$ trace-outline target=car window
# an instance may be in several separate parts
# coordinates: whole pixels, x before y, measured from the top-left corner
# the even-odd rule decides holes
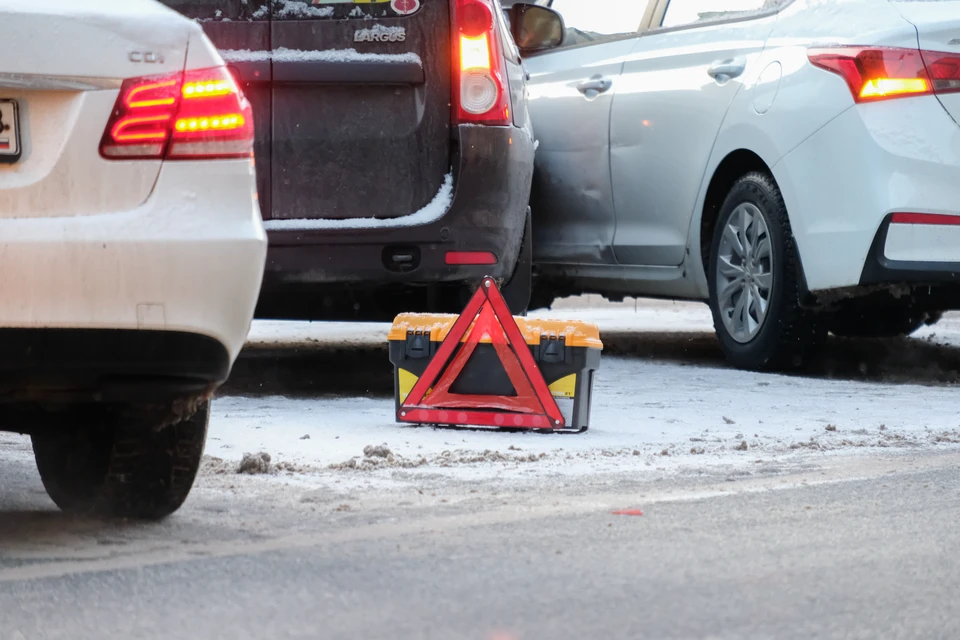
[[[161,0],[162,3],[187,17],[202,21],[244,21],[269,20],[269,0]]]
[[[670,0],[661,24],[663,28],[677,27],[692,24],[747,17],[778,7],[786,3],[785,0]]]
[[[648,3],[638,0],[553,0],[551,7],[563,16],[567,31],[563,46],[568,47],[600,42],[634,34],[639,30]],[[539,0],[536,4],[548,4]]]

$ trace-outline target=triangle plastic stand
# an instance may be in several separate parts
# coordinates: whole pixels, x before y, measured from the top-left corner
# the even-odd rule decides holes
[[[406,423],[540,429],[564,429],[565,420],[493,278],[487,277],[452,327],[433,359],[398,411],[398,420]],[[491,341],[517,396],[475,395],[454,394],[450,390],[482,340]]]

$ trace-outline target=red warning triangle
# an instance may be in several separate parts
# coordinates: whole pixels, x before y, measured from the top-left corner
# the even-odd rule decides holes
[[[400,409],[398,416],[399,421],[417,423],[555,429],[564,427],[564,419],[517,325],[493,279],[488,277],[467,305]],[[483,339],[491,342],[505,371],[515,390],[517,396],[472,395],[454,394],[450,390]]]

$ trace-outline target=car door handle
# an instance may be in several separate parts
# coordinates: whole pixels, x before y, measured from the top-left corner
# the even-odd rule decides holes
[[[722,82],[742,75],[746,66],[746,62],[744,58],[737,58],[729,59],[715,63],[708,69],[707,73],[714,79]]]
[[[612,81],[608,79],[599,76],[596,76],[577,85],[577,90],[586,95],[592,93],[597,94],[607,92],[612,86]]]

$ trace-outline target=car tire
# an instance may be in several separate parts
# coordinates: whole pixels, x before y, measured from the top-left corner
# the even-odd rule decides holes
[[[721,208],[715,228],[707,271],[710,293],[710,305],[719,342],[728,361],[737,368],[762,371],[798,367],[816,347],[824,333],[813,313],[801,307],[802,274],[786,208],[780,190],[768,174],[753,172],[740,178],[731,189]],[[738,246],[743,255],[737,255]]]
[[[852,338],[886,338],[910,336],[923,327],[935,325],[942,318],[942,312],[932,312],[920,311],[908,307],[895,309],[881,309],[859,308],[845,309],[837,312],[830,318],[829,325],[830,332],[839,337]]]
[[[145,406],[92,406],[70,414],[75,423],[58,428],[40,430],[32,435],[36,463],[44,486],[52,500],[63,511],[72,514],[155,520],[168,516],[181,507],[193,486],[203,454],[209,418],[209,403],[205,402],[189,417],[177,419],[174,413]]]

